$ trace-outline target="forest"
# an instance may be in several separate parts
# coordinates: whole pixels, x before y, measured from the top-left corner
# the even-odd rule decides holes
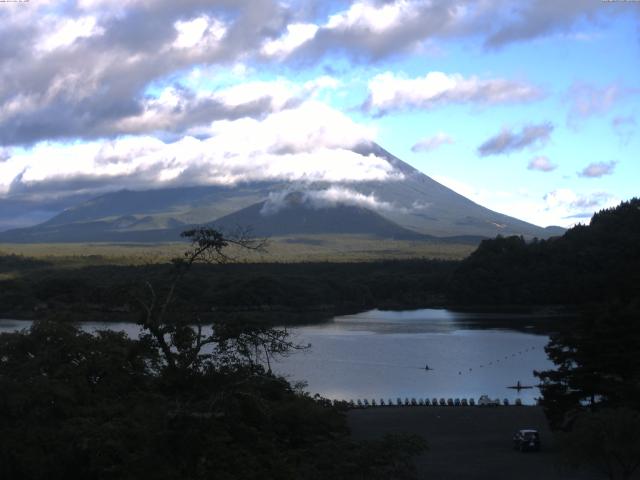
[[[454,261],[419,259],[352,263],[233,263],[195,266],[180,287],[180,299],[175,308],[188,308],[203,313],[245,311],[275,313],[262,316],[287,323],[294,313],[326,318],[337,312],[363,310],[369,308],[403,308],[445,304],[447,279],[457,265]],[[6,318],[39,318],[54,312],[78,319],[111,320],[134,320],[133,293],[149,280],[162,284],[171,272],[172,264],[153,264],[142,266],[99,265],[76,268],[62,268],[58,265],[19,256],[0,257],[0,315]]]

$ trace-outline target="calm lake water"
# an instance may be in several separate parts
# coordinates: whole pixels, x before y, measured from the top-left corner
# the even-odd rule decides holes
[[[460,313],[441,309],[425,309],[410,311],[370,311],[352,315],[336,317],[327,323],[289,329],[299,344],[311,343],[311,348],[294,354],[277,362],[273,368],[292,381],[307,381],[307,391],[335,399],[369,399],[424,398],[477,398],[483,394],[513,401],[518,397],[525,403],[533,403],[540,394],[537,388],[518,391],[506,387],[518,383],[534,386],[537,382],[532,370],[545,370],[553,367],[543,350],[549,339],[544,327],[550,319],[525,315]],[[110,328],[127,332],[133,338],[140,332],[136,324],[87,322],[82,326],[88,331]],[[27,328],[31,322],[0,320],[0,332]],[[431,370],[424,370],[427,363]]]
[[[548,319],[526,316],[459,313],[446,310],[425,309],[413,311],[371,311],[353,315],[337,317],[327,324],[295,328],[294,334],[300,344],[311,343],[311,348],[305,352],[297,353],[278,363],[277,369],[292,381],[307,380],[309,392],[337,399],[370,399],[422,398],[477,398],[482,394],[512,401],[519,397],[524,403],[533,403],[540,394],[537,388],[518,391],[506,387],[517,384],[534,386],[538,383],[532,371],[554,368],[544,351],[549,335],[541,333],[541,324],[548,323]],[[427,364],[432,370],[424,370]]]

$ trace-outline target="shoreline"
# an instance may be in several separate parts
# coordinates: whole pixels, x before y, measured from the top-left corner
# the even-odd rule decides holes
[[[285,325],[295,325],[299,326],[324,323],[337,316],[353,315],[373,310],[396,312],[433,309],[438,310],[447,310],[455,313],[486,314],[488,317],[478,316],[473,320],[481,321],[485,320],[494,321],[500,319],[491,315],[508,316],[509,323],[519,320],[572,318],[577,315],[579,306],[575,305],[455,305],[444,302],[413,304],[385,303],[370,305],[318,305],[302,309],[278,305],[263,305],[257,308],[240,306],[230,307],[212,307],[211,310],[197,313],[203,319],[203,323],[207,323],[207,318],[219,316],[226,317],[235,317],[249,315],[256,317],[260,321],[271,323],[282,323],[282,317],[295,318],[299,321],[285,321]],[[0,319],[32,321],[53,317],[69,316],[71,321],[117,323],[136,322],[137,313],[125,308],[111,309],[93,308],[87,305],[76,309],[41,306],[33,310],[0,311]],[[281,318],[270,318],[276,316]]]

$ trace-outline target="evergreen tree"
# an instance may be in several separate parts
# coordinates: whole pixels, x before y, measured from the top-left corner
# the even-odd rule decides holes
[[[570,426],[569,421],[578,413],[586,409],[595,410],[604,407],[619,407],[624,406],[640,409],[640,305],[636,302],[628,305],[614,303],[595,308],[579,317],[570,327],[552,336],[546,350],[556,369],[535,373],[542,381],[541,389],[543,396],[542,403],[553,426],[557,427]]]

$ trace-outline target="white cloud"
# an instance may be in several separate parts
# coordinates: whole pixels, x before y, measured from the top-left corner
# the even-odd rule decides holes
[[[375,210],[388,211],[395,211],[404,210],[388,202],[382,201],[376,198],[374,194],[366,195],[351,189],[343,187],[333,186],[325,190],[315,191],[308,192],[313,204],[320,208],[327,206],[333,206],[339,204],[355,205]]]
[[[554,215],[558,218],[562,218],[569,221],[569,225],[575,223],[575,219],[588,219],[592,214],[601,209],[613,207],[619,203],[620,199],[615,196],[605,192],[577,193],[570,189],[562,188],[551,191],[543,197],[546,211]]]
[[[617,197],[606,192],[596,191],[579,193],[567,188],[558,188],[543,195],[541,199],[539,194],[523,189],[516,191],[503,191],[479,188],[454,178],[434,175],[435,180],[477,203],[493,210],[543,227],[553,225],[568,227],[573,225],[578,221],[589,218],[595,211],[617,205],[621,200]]]
[[[480,156],[506,154],[526,148],[533,148],[545,145],[549,140],[554,127],[550,122],[544,122],[539,124],[532,124],[524,125],[520,131],[512,130],[508,128],[503,128],[500,133],[490,138],[478,147],[477,151]]]
[[[549,172],[554,170],[558,167],[550,161],[548,157],[544,156],[538,156],[531,159],[529,163],[527,168],[530,170],[535,170],[545,172]]]
[[[117,120],[112,126],[112,130],[118,132],[139,133],[164,131],[177,132],[185,131],[190,134],[199,135],[203,134],[214,120],[247,117],[259,117],[289,108],[293,108],[322,90],[336,87],[340,83],[331,77],[323,76],[300,85],[281,78],[268,81],[246,81],[224,88],[213,90],[202,88],[193,90],[174,86],[166,87],[155,96],[145,99],[142,103],[140,112]],[[192,79],[197,76],[202,74],[192,72]]]
[[[93,36],[104,34],[104,29],[98,25],[95,17],[91,16],[86,16],[74,19],[72,18],[67,19],[49,16],[42,20],[42,30],[45,32],[36,44],[36,49],[42,52],[50,52],[57,49],[71,46],[76,40]]]
[[[211,48],[217,45],[222,39],[228,30],[226,26],[223,22],[205,15],[203,15],[187,21],[177,21],[173,24],[178,34],[171,46],[178,49],[192,49],[196,47],[202,49]]]
[[[411,19],[417,15],[417,2],[403,1],[391,2],[378,6],[366,1],[356,1],[350,6],[348,10],[330,16],[324,27],[331,30],[338,30],[358,28],[368,30],[374,33],[381,33],[387,30],[398,27],[404,21]]]
[[[455,103],[495,104],[531,101],[541,97],[541,92],[537,87],[524,83],[501,79],[482,80],[474,76],[466,78],[459,74],[448,74],[441,72],[430,72],[423,77],[413,78],[407,78],[399,76],[392,72],[387,72],[374,76],[369,82],[369,97],[364,107],[379,113],[384,113],[394,110],[400,110],[416,108],[421,109],[429,109],[446,104]]]
[[[443,132],[439,132],[434,135],[420,140],[412,146],[411,150],[415,153],[420,152],[429,152],[434,150],[445,144],[455,144],[454,138],[449,135]]]
[[[236,106],[249,103],[254,102],[266,97],[270,98],[275,110],[280,110],[290,101],[300,94],[302,89],[296,85],[288,81],[282,79],[278,79],[273,81],[251,81],[243,82],[216,92],[213,97],[228,106]]]
[[[351,148],[361,143],[372,140],[375,135],[375,130],[355,123],[346,115],[320,102],[311,99],[296,108],[281,111],[269,116],[263,121],[246,118],[234,121],[224,121],[214,122],[208,131],[216,138],[224,139],[224,150],[234,150],[290,152],[312,151],[319,148]]]
[[[397,211],[406,212],[406,209],[378,199],[372,194],[367,195],[352,189],[341,186],[330,186],[329,188],[320,190],[305,190],[301,191],[302,199],[309,207],[319,209],[341,205],[350,205],[357,206],[377,211]],[[287,189],[286,191],[276,192],[270,194],[261,211],[264,215],[268,215],[276,213],[287,205],[287,200],[292,191]]]
[[[612,161],[608,162],[595,162],[591,163],[580,172],[578,173],[580,177],[591,178],[598,178],[603,176],[612,174],[617,164],[617,161]]]
[[[25,152],[13,155],[0,164],[0,193],[7,195],[30,188],[44,190],[57,183],[62,185],[59,190],[51,190],[52,195],[66,195],[79,192],[61,184],[84,182],[82,188],[93,188],[99,191],[118,188],[152,188],[162,186],[196,184],[234,184],[238,182],[266,180],[325,181],[330,182],[384,180],[403,178],[385,159],[371,155],[365,156],[351,151],[354,146],[373,140],[374,132],[368,128],[355,123],[345,115],[312,99],[293,109],[270,114],[263,120],[245,118],[213,122],[207,129],[208,138],[202,139],[187,136],[169,144],[151,136],[131,136],[104,142],[73,143],[69,144],[44,142]],[[87,179],[92,179],[91,186],[86,186]]]
[[[309,23],[299,23],[295,24],[290,24],[286,26],[287,32],[278,39],[265,41],[260,52],[269,57],[278,57],[282,58],[287,56],[304,43],[313,38],[316,34],[319,28],[317,25]]]

